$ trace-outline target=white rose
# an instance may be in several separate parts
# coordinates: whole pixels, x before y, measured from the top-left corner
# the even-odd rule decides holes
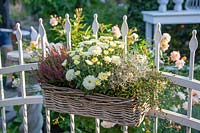
[[[117,38],[121,37],[121,33],[119,28],[118,25],[116,25],[112,27],[112,32],[116,38]]]
[[[55,17],[51,17],[50,22],[49,22],[52,26],[56,26],[58,23],[57,19]]]

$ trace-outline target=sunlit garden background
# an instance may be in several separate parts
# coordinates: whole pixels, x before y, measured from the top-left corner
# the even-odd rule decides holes
[[[158,10],[158,5],[157,0],[61,0],[63,1],[55,0],[11,0],[11,11],[10,11],[13,21],[21,23],[23,29],[29,30],[31,25],[36,28],[38,27],[38,19],[43,17],[44,25],[48,33],[47,36],[49,42],[59,43],[60,40],[65,40],[65,34],[59,32],[63,27],[59,25],[65,17],[65,13],[69,13],[72,23],[73,28],[72,31],[72,38],[78,42],[81,41],[82,34],[80,33],[75,34],[77,29],[84,31],[91,28],[89,25],[91,25],[93,20],[93,14],[97,13],[99,22],[102,26],[100,30],[110,31],[114,25],[118,25],[120,28],[122,21],[122,16],[127,14],[129,27],[133,28],[133,33],[137,34],[142,43],[147,44],[147,49],[152,49],[153,46],[144,41],[145,35],[145,22],[144,24],[141,11],[154,10]],[[161,70],[166,71],[185,76],[188,76],[189,72],[189,41],[192,35],[192,30],[195,29],[200,32],[200,24],[185,25],[181,24],[182,25],[164,25],[161,32],[171,34],[171,40],[169,43],[169,49],[163,51],[161,58],[163,62],[161,65]],[[168,92],[162,97],[167,101],[162,103],[162,108],[171,110],[186,115],[188,94],[186,88],[182,88],[174,85],[176,93],[172,94]],[[52,132],[70,132],[70,121],[69,115],[53,112],[51,114],[51,124]],[[77,133],[91,133],[95,132],[95,123],[93,118],[88,118],[80,116],[77,116],[75,120],[76,130]],[[159,123],[158,133],[185,133],[187,128],[172,121],[170,121],[159,119]],[[150,133],[153,129],[153,118],[147,116],[141,126],[137,128],[130,127],[128,132],[138,132],[136,133],[145,132]],[[195,92],[194,96],[195,96],[192,115],[195,118],[200,119],[200,103],[199,105],[200,92]],[[180,68],[175,66],[175,62],[170,60],[173,51],[180,51],[180,58],[184,60],[185,64]],[[22,119],[18,115],[13,121],[9,123],[8,128],[11,133],[17,132]],[[200,48],[198,48],[196,52],[196,60],[194,78],[200,80]],[[122,126],[115,125],[114,127],[108,128],[101,126],[101,133],[117,133],[122,131]],[[168,9],[173,9],[174,4],[171,0],[168,5]],[[58,21],[58,25],[52,22],[54,18]],[[19,111],[19,107],[15,107],[15,111]],[[193,130],[193,133],[197,133],[200,131]],[[24,40],[28,43],[29,37]],[[17,46],[14,41],[15,49],[17,49]],[[140,47],[139,45],[134,47]]]

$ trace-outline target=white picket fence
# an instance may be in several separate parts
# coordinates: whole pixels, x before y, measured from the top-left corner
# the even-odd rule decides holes
[[[29,133],[28,129],[27,114],[27,104],[38,104],[43,103],[43,96],[26,96],[25,85],[25,71],[30,71],[38,69],[38,63],[32,63],[24,64],[22,44],[22,36],[19,24],[16,24],[17,30],[16,36],[18,42],[19,56],[19,65],[11,66],[2,68],[1,59],[0,60],[0,85],[1,89],[0,96],[0,102],[2,122],[2,129],[3,133],[6,133],[6,115],[5,106],[22,105],[23,109],[23,115],[24,133]],[[151,110],[148,114],[155,117],[154,122],[154,130],[153,128],[154,133],[157,133],[158,119],[159,118],[171,120],[187,127],[187,133],[190,133],[192,128],[200,131],[200,120],[196,119],[191,116],[192,110],[192,89],[200,91],[200,81],[193,79],[194,69],[195,52],[198,46],[198,42],[196,36],[197,33],[195,29],[192,33],[192,37],[189,44],[190,52],[190,62],[189,77],[185,77],[169,73],[163,72],[162,74],[172,80],[174,84],[176,84],[189,89],[188,111],[186,115],[181,114],[173,112],[168,110],[162,109],[162,111],[155,110]],[[22,91],[22,96],[13,98],[4,98],[3,77],[4,74],[14,73],[15,72],[20,72],[21,85]],[[161,25],[158,23],[154,38],[155,50],[155,62],[157,71],[159,71],[159,64],[160,58],[159,54],[160,46],[160,40],[162,35],[161,30]],[[127,52],[127,35],[128,31],[127,18],[128,17],[124,16],[123,21],[121,32],[122,32],[122,37],[125,44],[124,51],[124,57]],[[42,48],[43,54],[43,58],[45,58],[46,50],[45,51],[46,32],[42,22],[42,18],[39,21],[39,33],[41,37]],[[66,17],[65,30],[66,32],[67,46],[70,50],[71,46],[71,25],[69,20],[69,16],[67,13]],[[94,14],[94,20],[92,26],[93,33],[98,39],[98,35],[99,25],[97,19],[97,14]],[[50,133],[50,110],[46,109],[46,132]],[[71,133],[75,133],[75,125],[74,121],[75,117],[73,114],[70,114],[70,119]],[[96,118],[96,133],[100,133],[100,120]],[[128,127],[124,126],[123,130],[124,133],[128,133]]]

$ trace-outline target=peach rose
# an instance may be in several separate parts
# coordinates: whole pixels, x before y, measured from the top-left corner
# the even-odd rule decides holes
[[[58,23],[57,18],[56,18],[52,16],[51,17],[50,22],[49,22],[52,26],[56,26]]]
[[[168,33],[164,33],[161,38],[160,45],[161,50],[164,52],[167,50],[168,50],[169,46],[168,42],[169,43],[171,39],[171,37]]]
[[[170,56],[171,60],[175,62],[176,61],[180,59],[180,52],[178,51],[174,51],[172,52],[171,52]]]
[[[112,32],[116,38],[117,38],[121,37],[121,33],[119,28],[118,25],[116,25],[112,27]]]
[[[175,66],[179,69],[183,68],[183,67],[185,63],[185,61],[181,59],[182,60],[178,60],[175,62]]]

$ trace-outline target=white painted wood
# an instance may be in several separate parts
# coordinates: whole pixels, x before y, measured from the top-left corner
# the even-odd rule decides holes
[[[2,122],[2,132],[5,133],[6,133],[6,113],[5,106],[1,108],[1,112]],[[1,72],[0,75],[0,90],[1,88],[0,95],[0,100],[3,101],[4,99],[4,93],[3,80],[3,76]],[[1,55],[1,49],[0,51],[0,70],[2,67],[2,61],[1,58],[2,60]]]
[[[159,66],[160,60],[160,53],[159,55],[160,51],[160,41],[162,36],[161,29],[161,24],[159,23],[153,28],[155,28],[154,39],[155,54],[155,59],[156,71],[159,71],[160,65]],[[158,119],[156,116],[154,119],[153,128],[153,132],[156,133],[157,133],[158,127]],[[156,97],[157,97],[156,93],[158,92],[153,92],[155,93],[155,99],[157,99]],[[153,107],[156,109],[157,109],[157,106]]]
[[[125,60],[126,62],[127,58],[127,53],[128,55],[127,51],[128,53],[127,42],[127,37],[129,28],[128,27],[127,21],[127,17],[125,14],[123,17],[123,21],[121,29],[122,37],[124,45],[124,50],[123,57]]]
[[[30,53],[26,51],[23,51],[23,55],[24,61],[29,63],[34,62],[38,62],[39,58],[37,57],[36,56],[36,55],[33,55],[36,53]],[[19,51],[17,50],[13,50],[15,51],[8,52],[7,55],[7,59],[13,62],[18,62],[19,60]],[[32,57],[34,56],[34,58]]]
[[[162,36],[161,29],[161,25],[162,24],[158,23],[154,34],[154,39],[155,53],[155,60],[156,70],[159,71],[159,67],[160,57],[159,52],[160,54],[160,41]]]
[[[66,35],[67,45],[67,49],[71,50],[71,25],[69,17],[69,14],[67,14],[65,15],[66,19],[65,26]]]
[[[48,133],[52,132],[50,130],[50,110],[46,108],[45,110],[46,114],[46,132]]]
[[[177,12],[182,11],[182,8],[183,0],[173,0],[174,4],[175,3],[174,7],[174,11],[179,11]]]
[[[128,133],[128,126],[123,126],[123,133]]]
[[[3,100],[0,101],[0,107],[9,106],[19,105],[28,104],[42,104],[43,102],[43,96],[37,95],[35,96],[26,96],[26,98],[20,97],[7,98]]]
[[[39,33],[41,37],[42,53],[42,57],[45,58],[46,56],[46,33],[45,29],[43,25],[43,21],[40,17],[39,22]]]
[[[28,64],[18,65],[5,67],[0,69],[0,74],[7,74],[17,72],[24,71],[28,71],[37,70],[38,68],[38,63],[30,63]]]
[[[197,50],[198,45],[198,41],[196,37],[197,31],[195,30],[193,30],[192,35],[192,37],[189,43],[190,53],[190,59],[189,74],[189,80],[193,80],[194,70],[195,55],[195,51]],[[188,118],[191,118],[192,116],[192,88],[188,88],[189,92],[188,103],[188,107],[187,114]],[[187,128],[187,133],[191,133],[191,128]]]
[[[152,43],[152,24],[149,23],[145,23],[145,31],[146,29],[145,34],[146,41],[148,41],[151,45]]]
[[[31,41],[37,41],[38,39],[38,34],[34,27],[32,26],[30,27],[31,31]]]
[[[200,81],[193,79],[194,80],[189,80],[189,78],[187,77],[182,76],[173,74],[171,73],[166,72],[162,72],[162,75],[168,78],[175,84],[179,85],[183,87],[195,89],[195,90],[200,91]]]
[[[96,118],[95,120],[96,126],[96,133],[100,133],[100,119]]]
[[[182,125],[190,127],[197,130],[200,130],[200,120],[193,118],[188,118],[188,116],[184,115],[171,111],[163,109],[161,111],[159,110],[151,110],[149,111],[149,115],[154,116],[156,116],[160,118],[165,119],[171,120]]]
[[[186,10],[195,10],[200,11],[200,1],[198,0],[186,0],[185,6]]]
[[[97,40],[98,36],[99,24],[97,19],[98,17],[98,15],[96,14],[94,14],[94,19],[92,24],[92,28],[93,34]]]
[[[74,114],[70,114],[70,125],[71,133],[75,133],[75,127]]]
[[[170,0],[158,0],[159,5],[159,9],[157,9],[161,12],[166,12],[167,10],[167,5],[169,1]]]
[[[16,25],[17,32],[16,30],[16,37],[18,42],[19,58],[19,64],[22,65],[24,64],[23,56],[22,41],[22,34],[20,29],[20,25],[18,22]],[[23,106],[23,119],[24,129],[24,133],[28,133],[28,128],[27,113],[27,106],[25,103]],[[21,71],[20,74],[21,88],[20,86],[21,90],[22,96],[24,98],[26,97],[25,82],[25,72],[23,71]]]

